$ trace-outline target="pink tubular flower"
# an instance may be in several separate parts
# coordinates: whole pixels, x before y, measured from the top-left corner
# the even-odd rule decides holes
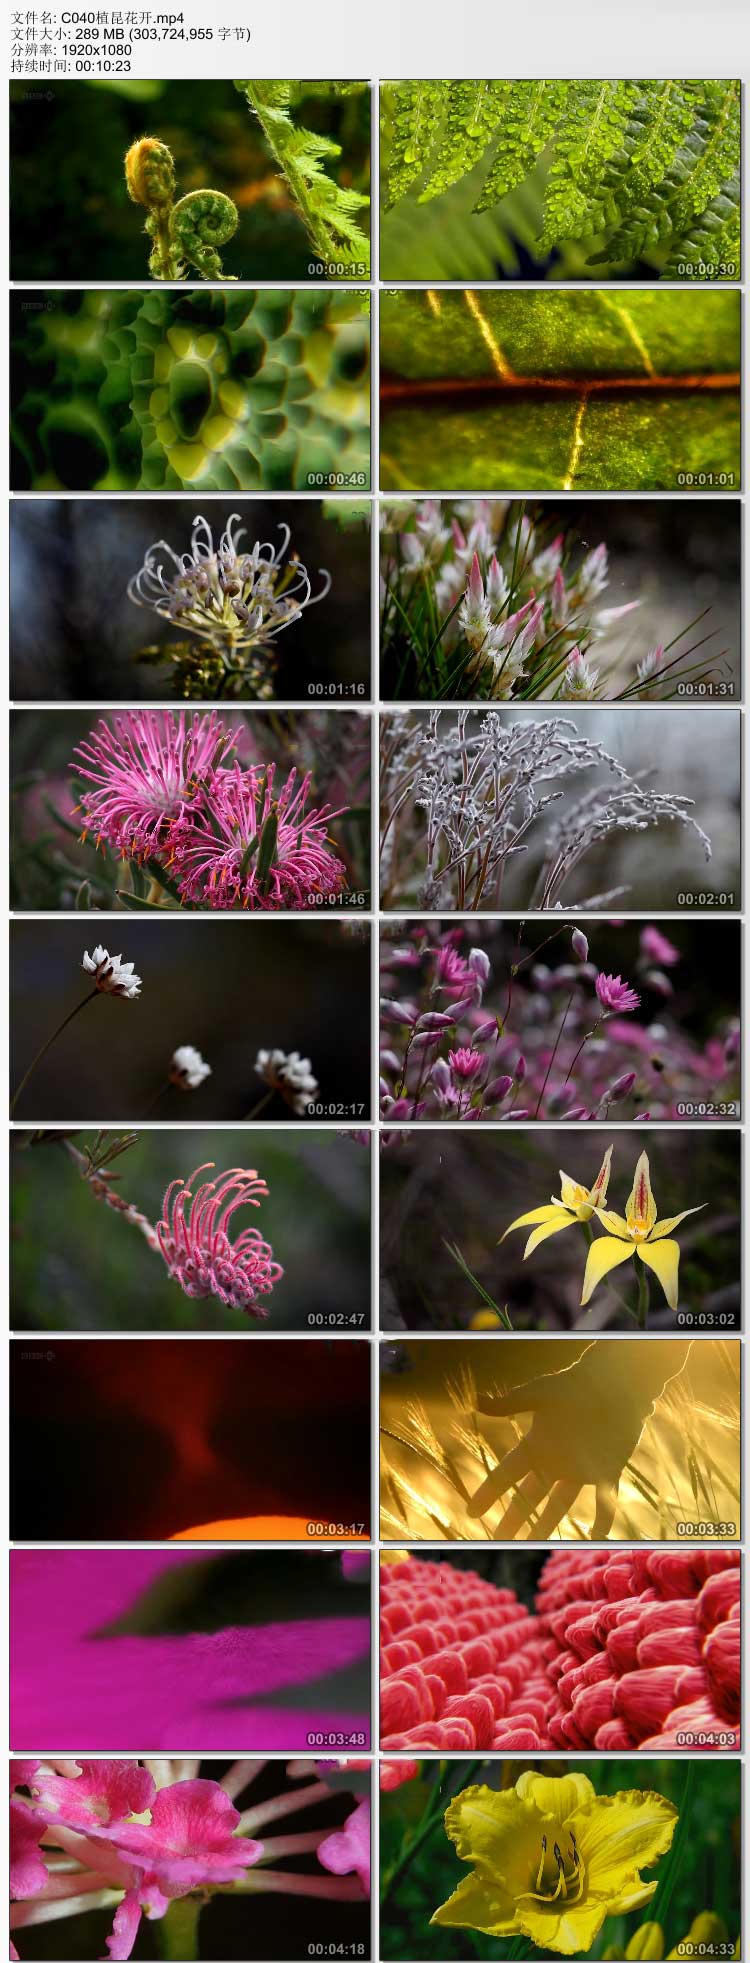
[[[640,1004],[641,996],[618,976],[599,974],[595,982],[596,993],[600,1002],[605,1009],[620,1014],[635,1010]]]
[[[266,1183],[254,1170],[232,1169],[192,1190],[201,1172],[213,1169],[212,1161],[197,1168],[188,1182],[173,1180],[165,1193],[162,1217],[156,1225],[156,1238],[171,1278],[178,1281],[188,1298],[204,1299],[210,1296],[263,1320],[269,1312],[257,1299],[270,1293],[284,1271],[274,1259],[272,1249],[256,1228],[245,1228],[232,1243],[227,1233],[228,1222],[237,1209],[245,1205],[257,1206],[269,1195]]]
[[[176,877],[183,898],[191,903],[224,909],[240,905],[251,910],[301,909],[319,900],[336,898],[347,887],[346,870],[325,836],[330,819],[341,814],[327,807],[305,811],[311,783],[310,773],[299,779],[293,767],[277,798],[274,794],[274,768],[245,770],[237,763],[213,777],[206,809],[186,809],[171,830],[167,867]]]
[[[369,1900],[370,1888],[370,1802],[365,1796],[358,1800],[354,1810],[347,1818],[342,1829],[331,1834],[318,1846],[317,1856],[322,1866],[332,1873],[341,1875],[357,1871],[364,1893]]]
[[[217,1781],[197,1778],[161,1788],[151,1802],[151,1824],[117,1824],[108,1831],[107,1840],[119,1855],[145,1878],[148,1887],[157,1889],[168,1899],[176,1898],[199,1886],[225,1884],[241,1878],[245,1869],[260,1860],[264,1845],[251,1839],[235,1837],[241,1816]]]
[[[47,1882],[47,1868],[38,1847],[45,1830],[45,1823],[22,1800],[10,1799],[10,1830],[9,1849],[10,1891],[12,1899],[21,1900],[34,1896]]]
[[[125,857],[148,859],[157,854],[168,828],[196,798],[201,782],[218,767],[238,739],[213,711],[193,714],[143,710],[113,714],[111,722],[102,717],[88,739],[76,748],[73,769],[95,786],[82,794],[80,809],[84,824],[84,838],[93,831],[97,844],[105,843]]]

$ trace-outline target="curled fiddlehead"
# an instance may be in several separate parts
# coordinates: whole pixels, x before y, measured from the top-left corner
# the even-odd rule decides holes
[[[155,138],[147,136],[139,139],[129,148],[125,158],[125,178],[129,197],[148,211],[144,230],[153,242],[149,260],[149,270],[153,279],[175,281],[185,278],[187,265],[194,267],[203,278],[221,280],[235,277],[223,275],[217,248],[233,236],[239,221],[237,208],[228,196],[211,188],[191,191],[174,203],[176,183],[174,161],[168,146]]]
[[[235,233],[238,223],[238,211],[231,198],[216,190],[195,190],[184,195],[173,207],[169,225],[170,239],[175,249],[187,264],[196,268],[204,278],[215,279],[227,278],[222,273],[221,262],[216,248],[226,243]]]

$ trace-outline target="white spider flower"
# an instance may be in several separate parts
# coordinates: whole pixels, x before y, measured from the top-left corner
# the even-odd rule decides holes
[[[310,575],[294,553],[284,562],[291,535],[288,525],[280,525],[281,545],[255,542],[250,552],[241,549],[240,542],[245,536],[238,513],[233,513],[216,545],[210,524],[201,514],[194,519],[190,551],[178,556],[164,539],[148,547],[143,565],[127,586],[130,599],[169,620],[174,626],[232,650],[268,646],[274,637],[300,619],[304,609],[324,599],[331,588],[331,575],[321,568],[322,590],[313,597]]]
[[[279,1092],[296,1116],[306,1116],[307,1108],[319,1091],[319,1085],[313,1073],[310,1059],[301,1057],[298,1051],[287,1053],[280,1049],[267,1050],[263,1049],[258,1052],[254,1069],[269,1087]]]
[[[185,1091],[197,1089],[211,1073],[211,1066],[204,1060],[200,1051],[191,1045],[181,1045],[174,1051],[171,1061],[168,1080],[176,1087]]]
[[[140,995],[141,979],[134,971],[133,962],[123,962],[120,954],[111,954],[101,945],[97,945],[91,954],[85,951],[81,965],[85,972],[93,977],[98,991],[115,995],[127,1000],[134,1000]]]

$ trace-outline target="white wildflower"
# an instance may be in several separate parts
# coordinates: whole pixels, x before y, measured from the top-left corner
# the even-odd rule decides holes
[[[653,678],[660,670],[664,652],[663,646],[659,645],[650,650],[646,655],[637,665],[637,677],[639,682],[643,683]]]
[[[297,1116],[304,1116],[319,1090],[319,1085],[313,1073],[310,1059],[301,1057],[298,1051],[287,1053],[280,1049],[258,1051],[254,1069],[269,1087],[277,1091]]]
[[[127,1000],[137,999],[141,989],[141,979],[134,971],[133,962],[123,962],[120,954],[112,955],[101,945],[96,945],[92,955],[85,951],[81,965],[85,972],[94,978],[96,989],[101,992],[113,994]]]
[[[563,686],[563,698],[569,700],[592,700],[596,694],[599,672],[588,663],[578,647],[571,651],[565,671]]]
[[[190,1045],[182,1045],[175,1050],[172,1056],[168,1080],[176,1087],[186,1091],[197,1089],[211,1073],[211,1066],[205,1062],[199,1050]]]

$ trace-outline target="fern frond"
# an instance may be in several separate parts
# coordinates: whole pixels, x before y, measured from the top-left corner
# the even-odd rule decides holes
[[[399,82],[382,88],[381,130],[388,143],[389,154],[383,209],[390,209],[421,174],[427,163],[435,138],[444,118],[452,85],[448,80]]]
[[[619,222],[604,251],[593,256],[590,264],[626,262],[641,256],[646,250],[680,235],[736,175],[738,169],[739,99],[738,83],[685,83],[681,103],[675,98],[669,123],[670,141],[678,120],[682,125],[682,139],[657,179],[651,173],[656,154],[645,136],[641,154],[635,152],[633,178],[624,178]],[[648,157],[650,183],[644,187],[638,165]],[[607,188],[615,190],[614,179]]]
[[[680,239],[673,245],[663,271],[664,278],[677,277],[679,265],[686,261],[689,265],[703,264],[709,269],[734,266],[734,276],[739,277],[741,262],[740,176],[736,175],[722,190]]]
[[[555,130],[553,154],[547,184],[542,249],[550,249],[562,239],[588,236],[601,228],[604,204],[602,185],[605,171],[622,144],[630,115],[641,93],[637,83],[619,80],[589,82],[569,91],[563,114]]]
[[[552,136],[573,85],[569,81],[538,81],[517,82],[510,85],[510,97],[505,107],[500,133],[489,174],[474,208],[477,213],[489,209],[522,183]]]
[[[342,261],[352,267],[369,269],[370,244],[357,219],[370,202],[364,194],[340,187],[325,165],[341,155],[340,146],[330,138],[294,123],[291,113],[296,85],[289,81],[242,81],[234,82],[256,116],[272,154],[284,176],[308,232],[312,251],[326,265]]]
[[[496,134],[514,85],[508,81],[454,82],[450,87],[442,128],[431,165],[429,180],[419,193],[419,204],[430,201],[469,173],[482,156]]]

